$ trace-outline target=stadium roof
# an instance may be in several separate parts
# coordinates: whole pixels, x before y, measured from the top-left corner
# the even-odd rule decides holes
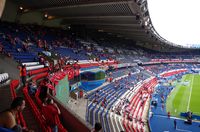
[[[173,46],[177,46],[170,42],[162,38],[156,31],[151,23],[151,20],[149,16],[149,12],[147,6],[147,0],[21,0],[19,1],[14,1],[20,6],[22,6],[29,11],[24,13],[36,11],[48,14],[50,20],[55,19],[59,19],[61,25],[77,25],[81,24],[88,28],[93,28],[104,32],[111,33],[122,36],[122,37],[131,39],[135,40],[137,45],[156,50],[163,51],[181,51],[186,50],[182,46],[178,46],[180,48],[176,48]]]

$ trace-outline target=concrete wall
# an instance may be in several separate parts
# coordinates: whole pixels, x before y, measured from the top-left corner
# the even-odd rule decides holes
[[[40,12],[34,11],[32,12],[28,12],[21,15],[19,19],[19,22],[23,24],[33,24],[42,25],[43,21],[43,14]]]
[[[2,12],[2,17],[0,17],[1,18],[2,21],[15,22],[17,17],[19,23],[26,24],[33,24],[42,25],[50,27],[61,27],[60,23],[61,21],[61,19],[44,20],[43,17],[44,13],[39,11],[30,11],[25,13],[21,15],[17,15],[18,9],[19,9],[19,5],[17,5],[14,1],[10,0],[0,0],[0,16]],[[4,6],[4,11],[3,9]]]
[[[14,2],[10,0],[6,0],[6,1],[3,13],[1,19],[3,21],[5,21],[14,22],[17,14],[18,7]]]
[[[13,79],[20,79],[19,74],[19,69],[17,69],[18,64],[14,61],[13,60],[13,59],[8,57],[4,55],[0,55],[0,73],[4,73],[4,72],[8,73],[10,78]]]
[[[2,16],[5,5],[6,0],[1,0],[0,3],[0,19],[1,17]]]
[[[20,16],[20,20],[19,22],[23,24],[32,24],[43,25],[49,27],[61,27],[60,23],[61,21],[61,19],[60,19],[44,20],[43,17],[44,19],[43,15],[45,15],[41,12],[37,11],[32,11],[34,12],[29,12],[25,13]]]
[[[48,20],[44,22],[44,25],[50,27],[63,27],[60,25],[61,19],[54,19],[52,20]]]
[[[90,131],[92,128],[93,127],[89,124],[85,122],[87,121],[82,120],[78,115],[71,110],[64,105],[66,104],[64,104],[55,98],[53,96],[49,95],[50,98],[54,99],[54,100],[57,104],[60,109],[61,113],[61,116],[60,116],[62,124],[69,132],[90,132]],[[84,110],[83,112],[85,112]]]

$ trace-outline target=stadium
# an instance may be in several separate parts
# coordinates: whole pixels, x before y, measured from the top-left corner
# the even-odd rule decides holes
[[[200,132],[200,126],[200,49],[199,30],[198,26],[200,21],[198,19],[198,0],[192,0],[189,2],[175,0],[128,0],[12,0],[0,0],[0,101],[0,132],[180,132]],[[188,9],[190,5],[188,4],[192,4],[192,9]],[[158,16],[154,15],[156,12]]]

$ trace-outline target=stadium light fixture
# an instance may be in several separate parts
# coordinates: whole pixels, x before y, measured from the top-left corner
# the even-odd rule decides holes
[[[48,18],[48,14],[46,12],[44,15],[45,18]]]
[[[21,10],[23,10],[23,7],[21,6],[18,8]]]

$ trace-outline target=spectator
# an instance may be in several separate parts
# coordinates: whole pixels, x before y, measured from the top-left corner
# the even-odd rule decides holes
[[[37,90],[37,86],[35,81],[31,81],[33,82],[30,82],[28,87],[29,89],[29,94],[31,95],[35,95],[35,94]]]
[[[95,122],[95,125],[93,129],[92,128],[91,132],[100,132],[102,129],[102,125],[101,124],[97,122],[96,124]]]
[[[98,89],[95,93],[95,98],[99,98],[99,91]]]
[[[45,79],[42,81],[41,81],[39,86],[40,90],[39,97],[41,100],[45,100],[45,99],[47,96],[47,89],[48,89],[46,85],[48,81],[47,77],[46,79]]]
[[[174,129],[178,128],[177,127],[177,122],[175,118],[174,120]]]
[[[46,67],[49,67],[50,65],[49,61],[46,60],[44,63],[45,68]]]
[[[133,121],[133,115],[132,114],[128,114],[127,120],[128,119],[129,121]]]
[[[17,48],[17,52],[19,53],[23,51],[22,50],[21,48]]]
[[[15,132],[20,132],[25,131],[25,129],[21,127],[21,126],[17,124],[16,119],[18,112],[21,112],[25,107],[25,100],[21,97],[16,97],[11,104],[11,105],[10,109],[4,111],[0,113],[0,126],[4,127],[5,128],[10,129]],[[30,130],[26,129],[26,131],[32,132],[34,131]]]
[[[189,111],[187,112],[188,116],[187,118],[190,119],[192,119],[192,113],[193,112]]]
[[[107,101],[106,97],[104,97],[104,98],[101,105],[103,106],[101,107],[105,107],[105,105]]]
[[[168,117],[169,119],[171,115],[169,111],[168,113]]]
[[[45,64],[45,60],[43,56],[41,55],[40,54],[39,59],[40,64],[44,65]]]
[[[26,65],[22,65],[21,69],[20,67],[20,72],[21,80],[23,84],[23,88],[26,84],[26,74],[27,76],[26,69]]]
[[[150,111],[150,115],[149,115],[151,119],[153,117],[153,113],[154,112]]]
[[[192,119],[187,118],[186,122],[185,120],[184,123],[189,124],[191,125],[192,123]]]
[[[51,127],[53,132],[58,132],[58,126],[57,126],[59,122],[57,121],[59,121],[59,117],[57,116],[61,114],[60,110],[57,105],[52,99],[46,98],[44,102],[42,107],[42,111],[44,115],[48,125]]]
[[[163,112],[164,109],[164,104],[163,102],[161,106]]]

